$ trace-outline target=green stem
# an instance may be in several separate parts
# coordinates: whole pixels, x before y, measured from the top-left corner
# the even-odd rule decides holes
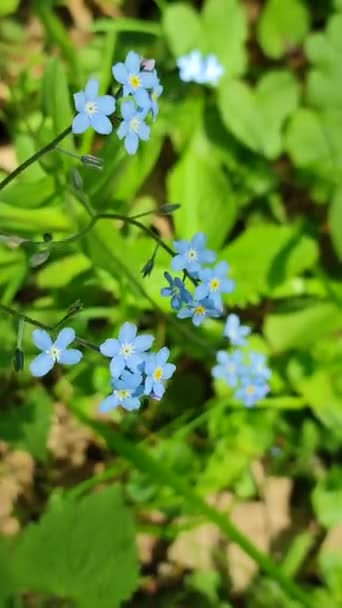
[[[32,164],[38,160],[44,155],[48,152],[54,149],[60,141],[64,139],[67,135],[71,133],[72,128],[73,127],[69,126],[53,140],[20,165],[1,182],[0,183],[0,191],[4,188],[14,179],[21,173],[25,170]]]
[[[162,485],[166,485],[173,489],[177,494],[182,496],[194,510],[203,514],[212,522],[216,524],[230,540],[235,543],[260,566],[261,570],[277,582],[287,594],[297,600],[306,608],[312,608],[312,600],[305,592],[283,573],[270,557],[258,549],[234,524],[227,513],[218,511],[203,499],[180,477],[157,460],[142,448],[131,443],[118,432],[114,431],[104,424],[90,419],[82,412],[73,408],[73,413],[85,424],[91,428],[105,440],[109,448],[127,459],[138,469],[150,475]]]

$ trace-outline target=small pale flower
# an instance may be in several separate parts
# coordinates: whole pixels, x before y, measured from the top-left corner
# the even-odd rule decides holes
[[[220,312],[215,306],[213,302],[208,298],[203,298],[205,299],[199,301],[195,300],[188,304],[182,309],[178,312],[177,317],[183,319],[188,318],[192,318],[192,321],[195,326],[200,326],[204,322],[206,318],[211,317],[215,318],[220,316]]]
[[[180,310],[183,304],[191,303],[192,297],[190,293],[186,288],[183,281],[177,277],[173,278],[168,272],[164,272],[164,275],[169,284],[169,287],[165,287],[161,289],[161,295],[165,297],[171,297],[171,307],[175,310]]]
[[[150,96],[151,110],[154,121],[159,113],[159,109],[158,100],[161,95],[163,91],[163,87],[160,83],[155,71],[154,70],[156,80],[151,92]]]
[[[247,375],[243,377],[242,376],[239,388],[235,391],[235,397],[242,400],[246,407],[250,407],[254,405],[261,399],[265,397],[269,391],[269,387],[268,386],[263,379],[250,376]]]
[[[271,377],[272,371],[266,366],[266,358],[264,354],[251,351],[249,354],[250,362],[250,371],[251,375],[255,376],[260,379],[267,380]]]
[[[171,263],[173,270],[178,271],[185,270],[194,276],[201,270],[202,264],[215,262],[216,254],[212,251],[206,249],[207,236],[203,233],[197,233],[190,241],[182,240],[178,241],[174,241],[174,247],[177,253],[173,258]]]
[[[120,330],[118,339],[107,339],[104,343],[100,345],[100,352],[104,355],[111,358],[110,369],[113,378],[118,378],[126,368],[132,371],[136,371],[138,367],[144,360],[146,356],[146,352],[151,346],[155,338],[150,335],[143,335],[137,336],[137,327],[132,323],[127,322],[122,325]]]
[[[145,365],[145,372],[146,376],[144,393],[160,400],[163,396],[165,391],[165,381],[171,378],[175,371],[176,367],[174,364],[167,362],[170,354],[168,347],[164,347],[157,353],[150,354],[146,360]]]
[[[117,131],[119,139],[125,139],[125,147],[128,153],[132,155],[135,154],[138,148],[139,140],[147,141],[150,137],[150,128],[144,121],[148,110],[141,110],[137,109],[133,101],[130,100],[122,103],[121,108],[123,119]]]
[[[213,86],[217,86],[220,80],[224,73],[224,68],[219,62],[215,54],[211,54],[204,60],[203,71],[203,82]]]
[[[112,68],[113,75],[116,80],[123,85],[123,95],[126,96],[132,94],[139,107],[144,109],[148,109],[150,105],[150,100],[146,89],[151,89],[155,84],[155,75],[153,71],[143,70],[140,56],[133,51],[130,51],[127,56],[125,62],[120,62],[114,65]]]
[[[99,81],[92,79],[86,84],[85,91],[81,91],[74,94],[75,109],[79,112],[73,120],[72,127],[72,132],[76,134],[84,133],[90,126],[97,132],[101,134],[108,134],[112,132],[112,124],[108,117],[114,112],[116,103],[115,98],[109,95],[98,96],[99,86]]]
[[[235,314],[230,314],[227,318],[224,330],[224,336],[226,336],[234,346],[243,346],[247,344],[246,338],[251,332],[251,328],[247,326],[241,325],[239,317]]]
[[[244,366],[242,351],[236,350],[231,353],[224,351],[217,351],[217,365],[213,367],[212,372],[213,377],[219,379],[223,379],[227,382],[228,386],[233,388],[237,386],[239,381],[241,372]]]
[[[231,293],[235,288],[235,282],[231,279],[227,278],[229,267],[226,262],[222,261],[217,264],[213,269],[208,268],[202,269],[198,272],[198,277],[201,282],[196,288],[195,293],[195,299],[200,300],[206,297],[210,297],[210,298],[218,309],[222,311],[222,306],[221,293]]]
[[[32,336],[34,344],[43,352],[31,362],[30,369],[33,376],[37,377],[41,377],[45,375],[54,367],[55,363],[60,363],[66,365],[73,365],[79,363],[83,356],[82,352],[76,349],[69,349],[68,347],[75,339],[75,331],[71,328],[64,328],[59,333],[54,343],[46,330],[38,329],[34,330]]]
[[[132,373],[126,370],[122,374],[121,378],[112,381],[113,390],[113,394],[103,400],[99,407],[99,412],[105,413],[112,409],[114,409],[120,405],[125,409],[130,411],[132,410],[139,409],[140,405],[140,398],[143,394],[142,379],[142,375],[139,373]]]
[[[184,82],[188,82],[192,81],[198,83],[203,83],[204,73],[204,66],[202,54],[199,50],[194,50],[186,55],[179,57],[176,62],[178,67],[180,71],[180,79]]]

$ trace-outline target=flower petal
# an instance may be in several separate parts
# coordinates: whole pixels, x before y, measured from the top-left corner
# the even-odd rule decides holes
[[[151,101],[150,97],[145,89],[141,88],[138,88],[134,93],[134,98],[136,102],[139,107],[145,110],[149,110],[151,106]]]
[[[160,349],[160,351],[156,354],[156,358],[158,365],[163,366],[166,362],[168,359],[170,354],[170,350],[166,347],[164,347]]]
[[[134,410],[139,409],[141,404],[139,399],[137,398],[128,398],[123,402],[122,407],[127,410],[130,411]]]
[[[145,88],[151,89],[152,88],[156,85],[156,76],[152,72],[148,72],[144,71],[140,73],[140,77],[142,85]]]
[[[61,330],[58,335],[56,341],[55,339],[54,346],[57,348],[62,350],[68,347],[74,340],[76,335],[74,329],[67,327]]]
[[[62,364],[67,365],[73,365],[79,363],[83,356],[83,353],[77,349],[67,349],[62,352],[59,358],[59,362]]]
[[[129,322],[125,322],[122,326],[119,333],[119,340],[121,344],[124,343],[131,343],[135,339],[137,332],[137,328],[135,324]]]
[[[140,71],[140,56],[136,53],[134,51],[130,51],[127,55],[125,63],[129,72],[132,73],[139,73]]]
[[[125,368],[126,363],[123,357],[119,356],[112,358],[110,365],[110,370],[111,374],[114,378],[118,378],[121,374]]]
[[[150,138],[150,127],[143,122],[140,122],[138,129],[138,136],[139,136],[141,140],[146,141]]]
[[[44,330],[40,329],[35,329],[32,334],[32,338],[34,343],[40,350],[44,351],[48,350],[51,346],[52,345],[52,341],[48,333]]]
[[[132,155],[135,154],[138,148],[139,141],[138,137],[136,133],[130,133],[126,136],[125,141],[125,147],[128,153],[128,154]]]
[[[201,300],[207,296],[208,296],[210,289],[208,285],[209,284],[201,284],[197,286],[195,290],[194,296],[196,300]]]
[[[90,124],[90,120],[88,114],[84,112],[80,112],[82,113],[77,114],[73,120],[72,125],[72,132],[75,134],[80,134],[87,130],[89,128]]]
[[[96,101],[97,107],[100,113],[107,115],[111,115],[115,110],[116,101],[114,97],[110,95],[103,95],[105,96],[98,97]]]
[[[177,315],[178,318],[183,319],[192,317],[193,313],[193,311],[189,308],[184,308],[178,312]]]
[[[103,114],[98,113],[90,117],[90,121],[92,126],[96,132],[100,134],[107,135],[111,133],[113,128],[111,122],[108,117]]]
[[[112,72],[114,77],[119,83],[124,84],[128,79],[128,72],[127,68],[124,63],[120,62],[119,62],[112,67]]]
[[[105,413],[117,407],[119,403],[117,398],[113,395],[111,395],[103,400],[99,407],[99,412],[104,413]]]
[[[84,91],[82,91],[75,93],[73,96],[76,109],[78,112],[82,112],[84,109],[86,102],[86,97]]]
[[[85,88],[85,94],[87,98],[87,100],[94,100],[98,95],[99,85],[99,81],[96,79],[90,79],[87,83],[87,84]]]
[[[172,258],[171,263],[173,270],[178,271],[179,271],[185,268],[186,264],[186,261],[183,254],[179,255],[177,255]]]
[[[162,382],[155,382],[153,385],[153,393],[158,399],[162,398],[165,392],[165,387]]]
[[[100,352],[104,355],[111,358],[115,356],[118,352],[120,347],[120,342],[116,339],[107,339],[105,342],[100,345]]]
[[[164,366],[163,371],[163,379],[168,380],[174,373],[176,369],[176,367],[174,364],[170,363],[166,363]]]
[[[53,368],[54,364],[54,360],[51,356],[46,353],[41,353],[31,362],[30,366],[30,370],[33,376],[37,377],[41,377],[45,375]]]
[[[150,335],[140,335],[142,336],[137,336],[134,342],[134,346],[136,350],[142,352],[148,350],[152,345],[154,341],[154,336]]]

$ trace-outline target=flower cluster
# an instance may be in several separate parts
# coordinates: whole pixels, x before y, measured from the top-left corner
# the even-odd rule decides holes
[[[192,318],[193,325],[200,326],[207,317],[219,317],[223,312],[222,294],[232,292],[235,288],[235,282],[228,277],[229,266],[225,261],[220,262],[213,267],[206,267],[202,265],[214,263],[217,255],[212,251],[206,248],[206,236],[202,233],[198,233],[189,241],[174,241],[174,248],[177,254],[173,257],[171,265],[174,271],[183,271],[183,280],[178,277],[172,277],[168,271],[163,274],[170,285],[160,290],[163,297],[171,297],[171,307],[177,311],[178,318]],[[193,295],[185,286],[185,278],[194,286]]]
[[[124,139],[125,148],[129,154],[135,154],[138,148],[139,140],[145,141],[150,138],[150,126],[145,122],[150,114],[154,121],[159,113],[158,100],[163,90],[155,69],[153,60],[145,61],[135,52],[130,51],[127,56],[125,62],[119,62],[112,67],[113,76],[121,86],[120,88],[123,98],[120,108],[122,120],[117,132],[119,139]],[[110,95],[99,96],[99,82],[95,79],[90,79],[84,90],[74,94],[75,107],[78,113],[75,117],[72,124],[72,131],[76,134],[82,133],[91,127],[100,134],[110,134],[113,128],[112,123],[108,117],[114,113],[117,103],[117,99]]]
[[[177,65],[180,71],[180,79],[185,82],[195,82],[201,84],[205,84],[213,86],[217,86],[224,72],[224,67],[219,62],[215,54],[211,54],[206,57],[202,57],[202,53],[198,50],[193,50],[187,55],[178,58]]]
[[[148,335],[137,336],[137,328],[133,323],[125,322],[121,328],[117,339],[107,339],[100,347],[100,352],[111,359],[110,370],[112,378],[111,382],[113,390],[112,394],[100,404],[100,412],[106,412],[119,405],[128,410],[139,409],[141,397],[148,396],[157,399],[161,399],[165,391],[165,381],[171,378],[176,368],[174,364],[168,362],[170,351],[166,346],[157,353],[151,353],[147,352],[151,347],[155,337]]]

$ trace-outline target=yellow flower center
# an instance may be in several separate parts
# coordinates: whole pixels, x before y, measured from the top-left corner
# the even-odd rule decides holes
[[[132,74],[131,74],[129,78],[129,81],[132,87],[135,89],[139,88],[141,85],[141,80],[138,75]]]
[[[132,392],[126,389],[122,389],[117,391],[117,395],[120,400],[123,400],[130,397],[131,393]]]
[[[253,385],[249,385],[246,390],[247,394],[250,395],[254,394],[255,390],[255,386]]]
[[[55,347],[51,347],[48,351],[46,351],[53,359],[56,362],[58,362],[62,351],[59,349]]]
[[[205,309],[202,305],[198,305],[195,309],[195,313],[201,315],[203,315],[205,313]]]
[[[163,369],[159,367],[157,368],[156,368],[153,374],[154,377],[156,381],[160,380],[163,376]]]
[[[137,117],[133,117],[130,122],[130,128],[135,132],[137,132],[139,128],[140,122],[140,121]]]
[[[231,374],[235,373],[236,369],[236,368],[235,364],[231,363],[227,365],[227,369],[228,373],[232,373]]]
[[[95,102],[93,101],[88,101],[85,106],[86,112],[90,115],[94,115],[97,111],[97,106]]]
[[[216,278],[215,278],[211,280],[210,284],[210,288],[212,291],[216,291],[219,288],[220,284],[220,280]]]

